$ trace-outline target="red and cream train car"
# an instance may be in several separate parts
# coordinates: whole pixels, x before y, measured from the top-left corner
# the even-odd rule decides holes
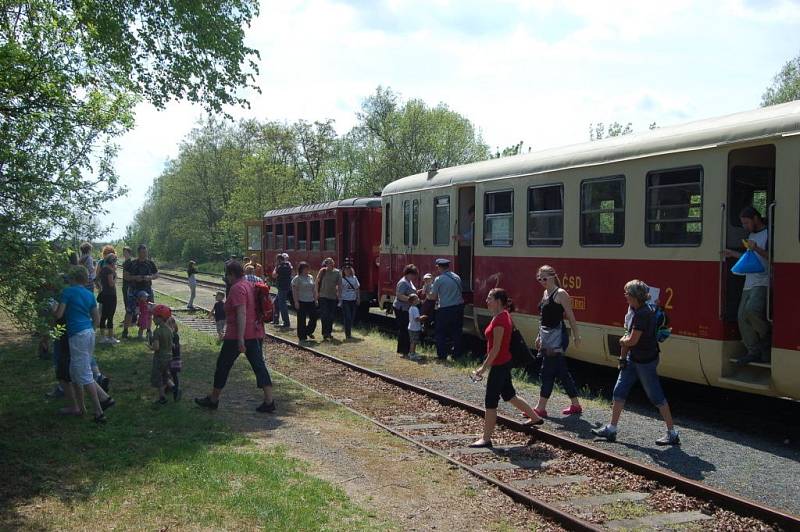
[[[300,261],[309,262],[311,273],[316,274],[324,257],[334,257],[338,268],[347,263],[353,265],[361,285],[361,299],[364,304],[375,303],[378,291],[378,268],[377,261],[379,250],[381,219],[380,198],[355,198],[297,207],[278,209],[267,212],[262,220],[249,223],[246,228],[248,253],[258,253],[261,257],[266,271],[272,271],[277,253],[287,252],[295,268]]]
[[[800,398],[800,139],[800,101],[636,134],[433,171],[402,178],[386,186],[382,194],[383,225],[381,239],[381,304],[389,302],[404,264],[415,263],[423,272],[432,271],[435,257],[449,257],[466,284],[465,327],[478,335],[490,318],[483,303],[490,288],[506,287],[518,308],[515,321],[529,340],[538,326],[537,307],[542,291],[534,276],[539,265],[550,264],[558,270],[562,286],[570,292],[583,338],[582,348],[568,350],[571,357],[598,364],[615,365],[626,306],[622,293],[625,282],[636,277],[660,289],[660,301],[671,317],[673,336],[662,346],[661,375],[676,379],[766,395]],[[769,222],[772,284],[768,313],[773,329],[771,362],[738,366],[731,361],[744,354],[735,320],[743,279],[729,273],[733,261],[721,258],[724,248],[740,249],[744,233],[737,214],[746,205],[755,205]]]

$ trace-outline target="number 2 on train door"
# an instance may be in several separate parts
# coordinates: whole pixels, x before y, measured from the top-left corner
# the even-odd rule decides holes
[[[674,290],[670,287],[665,288],[666,297],[667,295],[666,300],[664,305],[664,309],[667,310],[673,310],[672,301],[674,294]]]

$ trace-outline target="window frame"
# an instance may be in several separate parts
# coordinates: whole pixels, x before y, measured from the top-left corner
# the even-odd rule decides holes
[[[387,201],[384,205],[384,246],[391,246],[391,201]]]
[[[317,219],[313,220],[310,220],[309,229],[309,251],[322,251],[322,231],[321,220]],[[317,228],[317,239],[316,242],[313,238],[314,229],[315,223]],[[314,248],[314,242],[318,243],[317,244],[317,249]]]
[[[284,222],[279,222],[274,225],[275,237],[275,242],[276,246],[275,249],[282,250],[285,248],[284,233]]]
[[[337,243],[337,237],[336,218],[327,218],[322,220],[321,229],[321,234],[322,248],[326,251],[336,251]],[[328,231],[327,231],[329,223],[332,224],[332,236],[328,238]],[[333,240],[333,245],[330,249],[328,246],[328,242],[329,238]]]
[[[411,225],[412,224],[411,232],[412,232],[411,238],[412,246],[419,246],[419,236],[420,214],[420,204],[419,199],[412,199]]]
[[[503,189],[485,191],[483,196],[483,215],[482,240],[484,247],[511,248],[514,246],[514,233],[515,197],[513,188],[505,188]],[[501,244],[487,243],[486,236],[487,221],[491,218],[498,218],[502,216],[507,216],[510,214],[511,219],[510,224],[510,240],[508,244]],[[490,195],[508,193],[511,193],[511,210],[509,213],[495,214],[489,214],[487,208],[487,197]]]
[[[274,246],[275,241],[274,236],[274,227],[273,223],[265,224],[266,249],[270,250],[275,249]]]
[[[410,246],[411,238],[411,200],[407,199],[402,202],[403,212],[403,246]]]
[[[296,225],[294,221],[284,223],[285,239],[285,249],[296,249],[297,244],[296,233]],[[289,230],[291,227],[291,235]],[[290,238],[293,240],[290,242]]]
[[[447,246],[450,244],[450,220],[451,204],[449,195],[442,195],[433,197],[433,202],[434,222],[433,226],[434,230],[433,239],[433,245],[438,247]],[[447,231],[443,242],[437,241],[438,213],[437,202],[442,199],[447,199]]]
[[[659,248],[688,247],[699,247],[702,245],[704,232],[703,228],[704,214],[704,168],[702,164],[696,164],[648,171],[645,176],[644,234],[644,242],[646,247]],[[652,174],[661,174],[671,172],[676,172],[697,169],[700,171],[700,178],[699,182],[700,190],[700,216],[699,220],[680,219],[678,220],[666,220],[666,222],[671,222],[700,223],[700,239],[698,243],[690,243],[676,244],[672,243],[660,244],[653,244],[649,242],[650,228],[650,223],[659,223],[655,221],[650,222],[649,215],[651,209],[650,200],[650,191],[652,187],[649,182]],[[682,185],[659,185],[655,188],[668,188]],[[693,208],[693,204],[688,204],[687,209]],[[670,206],[673,207],[681,207],[681,205]]]
[[[296,250],[308,250],[308,242],[309,230],[307,221],[297,221],[297,229]],[[303,240],[300,239],[300,227],[302,227]],[[303,242],[303,247],[300,247],[300,242]]]
[[[579,225],[579,246],[591,248],[620,248],[625,246],[627,220],[625,220],[625,216],[627,208],[627,174],[615,174],[607,176],[583,179],[580,184],[579,192],[580,196]],[[589,212],[584,210],[584,185],[592,183],[618,181],[622,181],[622,197],[623,205],[621,209],[615,209],[610,212],[614,213],[621,211],[623,215],[622,234],[621,242],[609,244],[604,243],[594,244],[588,244],[584,242],[585,237],[584,232],[584,223],[583,216],[588,212],[591,214],[601,214],[608,211],[601,209],[594,209]]]
[[[563,182],[556,182],[558,183],[538,184],[529,186],[526,190],[526,241],[527,247],[551,247],[549,248],[563,247],[564,241],[565,201],[565,187]],[[531,202],[530,191],[539,188],[549,188],[552,187],[559,187],[561,195],[561,211],[545,210],[535,212],[548,214],[556,212],[560,212],[562,220],[560,242],[557,244],[532,244],[530,241],[530,220],[531,208]]]

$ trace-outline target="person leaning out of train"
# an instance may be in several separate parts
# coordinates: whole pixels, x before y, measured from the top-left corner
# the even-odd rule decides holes
[[[768,250],[769,242],[768,229],[759,211],[749,205],[740,212],[740,220],[744,229],[749,232],[748,239],[748,248],[755,253],[763,268],[763,272],[755,273],[747,273],[738,309],[737,320],[742,342],[747,350],[745,355],[737,360],[737,364],[744,365],[753,362],[770,362],[770,327],[766,316],[767,298],[770,281],[768,260],[769,256]],[[725,256],[729,258],[738,258],[743,254],[735,250],[725,249]]]
[[[322,323],[322,332],[324,340],[332,340],[333,324],[338,307],[338,303],[341,298],[341,282],[342,276],[340,270],[335,267],[335,262],[333,258],[329,257],[322,262],[322,268],[318,273],[316,282],[320,319]]]
[[[612,415],[610,423],[601,428],[591,429],[594,434],[611,442],[616,441],[617,427],[627,397],[632,387],[640,381],[650,401],[659,411],[666,425],[667,434],[654,442],[658,445],[680,445],[679,433],[674,428],[671,412],[661,386],[657,371],[660,351],[656,335],[657,327],[655,312],[646,304],[649,298],[649,287],[639,279],[627,282],[624,288],[625,299],[634,312],[629,329],[620,340],[621,351],[619,363],[619,374],[613,392]]]
[[[567,361],[564,352],[568,332],[564,330],[564,317],[569,321],[575,345],[580,347],[581,339],[573,311],[571,298],[567,292],[559,286],[557,274],[554,268],[547,264],[538,269],[536,280],[545,288],[539,305],[540,315],[539,333],[535,341],[535,347],[542,356],[540,397],[534,411],[541,417],[547,417],[546,406],[551,395],[556,377],[558,378],[571,401],[571,405],[562,411],[562,415],[573,415],[583,413],[578,398],[578,390],[567,366]]]
[[[314,332],[316,328],[317,316],[317,311],[316,302],[318,298],[317,287],[314,277],[309,272],[309,266],[307,262],[301,261],[298,265],[298,274],[292,279],[291,284],[294,305],[297,312],[297,335],[300,342],[304,342],[308,339],[314,339]]]
[[[487,340],[487,355],[481,366],[472,373],[473,380],[480,380],[488,369],[489,373],[486,384],[484,429],[482,437],[469,445],[476,448],[492,447],[492,435],[496,424],[497,410],[500,398],[510,403],[529,417],[528,425],[541,425],[545,422],[534,411],[527,402],[517,396],[512,381],[512,358],[510,346],[513,323],[510,313],[515,309],[503,288],[495,288],[489,291],[486,301],[487,307],[493,318],[484,332]]]

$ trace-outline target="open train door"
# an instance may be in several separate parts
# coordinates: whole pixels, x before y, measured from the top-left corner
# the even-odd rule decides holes
[[[770,256],[766,274],[772,279],[772,253],[774,237],[776,151],[773,144],[759,146],[730,150],[728,160],[727,204],[723,204],[721,251],[728,249],[744,251],[742,241],[747,239],[749,233],[742,227],[739,214],[744,207],[753,206],[766,221],[768,236],[768,248]],[[723,327],[723,344],[721,381],[738,387],[755,391],[768,392],[771,387],[771,369],[769,352],[763,354],[764,360],[741,365],[736,362],[747,353],[742,343],[738,325],[738,310],[745,284],[745,277],[733,274],[731,270],[737,259],[721,257],[720,262],[720,317]],[[766,295],[766,316],[771,322],[772,281]]]
[[[454,226],[454,232],[455,238],[453,239],[455,263],[454,271],[461,277],[464,292],[472,293],[473,287],[473,273],[475,238],[475,186],[458,188],[457,197],[458,201],[457,208],[457,215]],[[465,300],[470,298],[466,296]]]

